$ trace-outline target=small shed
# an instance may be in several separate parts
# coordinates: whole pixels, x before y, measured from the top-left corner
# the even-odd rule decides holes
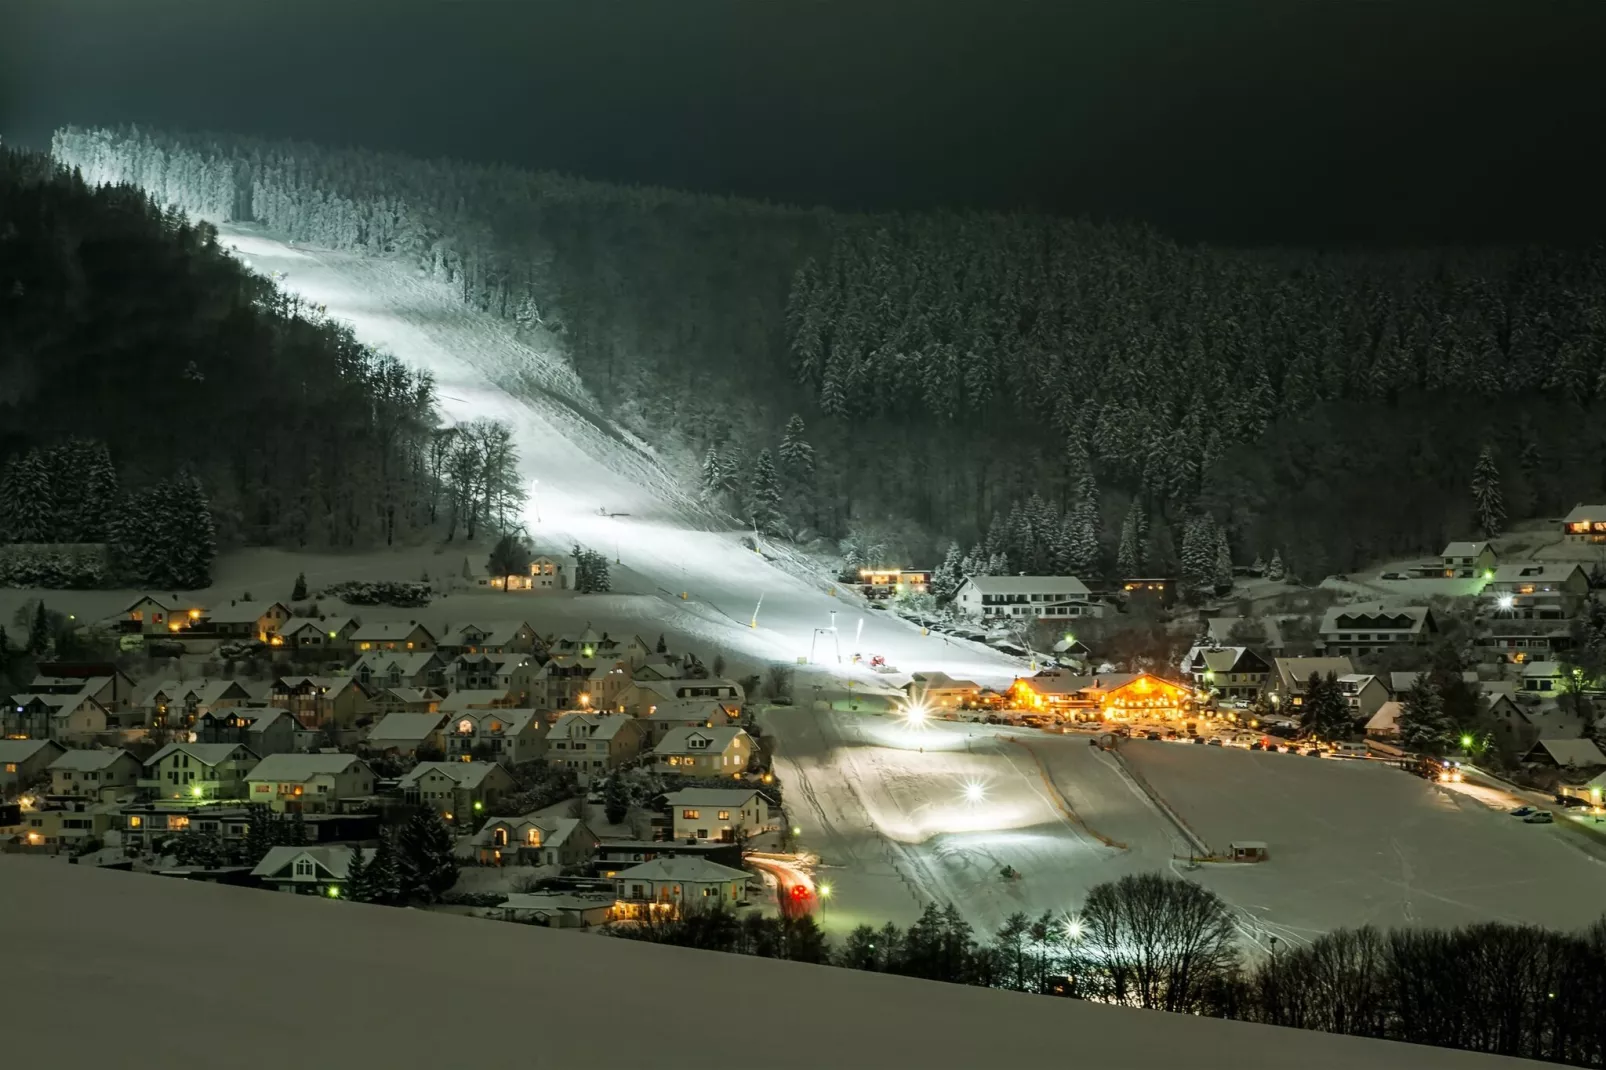
[[[1232,841],[1230,845],[1230,857],[1233,862],[1261,862],[1269,859],[1268,846],[1264,841]]]

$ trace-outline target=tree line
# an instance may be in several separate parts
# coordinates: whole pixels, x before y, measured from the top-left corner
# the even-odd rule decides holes
[[[597,183],[494,167],[218,135],[65,129],[53,151],[94,181],[132,182],[211,218],[256,222],[283,237],[411,260],[472,306],[512,320],[568,353],[583,384],[692,483],[726,496],[745,523],[842,540],[890,525],[905,564],[934,564],[952,541],[967,549],[991,540],[992,519],[1039,495],[1061,528],[1021,551],[1029,561],[1074,555],[1081,574],[1216,572],[1223,543],[1231,565],[1280,556],[1290,573],[1309,580],[1374,559],[1424,552],[1489,520],[1544,515],[1606,486],[1606,427],[1595,417],[1606,369],[1606,259],[1600,249],[1436,250],[1367,254],[1181,246],[1148,229],[1015,213],[848,214]],[[794,414],[811,428],[809,472],[787,493],[773,430]],[[1480,488],[1497,476],[1504,495],[1469,506],[1463,489],[1476,463]],[[784,489],[778,521],[760,459],[766,449]]]
[[[42,156],[0,152],[0,413],[0,453],[5,489],[0,539],[12,543],[107,542],[124,547],[136,582],[179,587],[205,586],[212,542],[340,549],[396,542],[434,531],[470,537],[514,524],[523,494],[510,430],[489,420],[441,428],[431,377],[358,343],[350,331],[244,268],[219,242],[211,224],[193,221],[132,185],[94,185]],[[193,560],[175,560],[174,547]]]
[[[1336,930],[1295,946],[1271,939],[1253,959],[1244,955],[1241,922],[1215,893],[1181,878],[1146,873],[1095,886],[1075,914],[1011,915],[993,935],[977,934],[953,905],[929,904],[910,927],[860,925],[834,948],[811,917],[737,917],[723,909],[693,911],[610,930],[621,937],[1040,994],[1064,996],[1128,1007],[1201,1015],[1587,1066],[1606,1064],[1606,919],[1577,934],[1502,923],[1482,923],[1454,929]]]

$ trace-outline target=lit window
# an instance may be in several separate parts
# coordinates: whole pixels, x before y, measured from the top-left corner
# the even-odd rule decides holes
[[[695,820],[700,818],[700,811],[695,809],[685,809],[683,812],[683,819],[688,820]]]
[[[730,817],[730,812],[727,810],[720,810],[718,813],[718,819],[723,820],[728,820]]]

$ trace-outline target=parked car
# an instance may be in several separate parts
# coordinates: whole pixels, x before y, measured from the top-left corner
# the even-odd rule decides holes
[[[1587,800],[1574,796],[1557,795],[1556,802],[1564,808],[1587,808],[1591,805]]]
[[[1268,749],[1264,744],[1258,741],[1250,743],[1248,749],[1252,751],[1259,751]]]
[[[1522,819],[1526,823],[1539,824],[1554,823],[1554,816],[1552,812],[1547,810],[1536,810]]]
[[[1206,742],[1205,738],[1197,735],[1192,738],[1192,743],[1199,745],[1204,745]]]
[[[1380,579],[1391,581],[1402,581],[1408,578],[1406,574],[1394,571],[1384,572],[1380,574]]]
[[[1302,752],[1304,756],[1317,757],[1322,757],[1323,753],[1320,748],[1312,746],[1307,748]]]
[[[1163,738],[1160,732],[1151,730],[1145,733],[1145,737],[1150,740],[1161,741]]]
[[[1530,805],[1523,805],[1508,811],[1508,815],[1523,818],[1537,811],[1538,808]]]
[[[1207,742],[1207,746],[1221,747],[1224,745],[1222,739],[1219,737],[1212,737]]]

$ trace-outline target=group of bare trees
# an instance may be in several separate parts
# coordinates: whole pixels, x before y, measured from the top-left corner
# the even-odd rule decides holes
[[[517,525],[526,493],[519,471],[519,453],[510,427],[494,420],[482,418],[436,430],[430,442],[428,456],[434,494],[430,507],[431,523],[443,523],[448,541],[461,530],[465,538],[473,541],[482,529],[489,528],[502,535]]]

